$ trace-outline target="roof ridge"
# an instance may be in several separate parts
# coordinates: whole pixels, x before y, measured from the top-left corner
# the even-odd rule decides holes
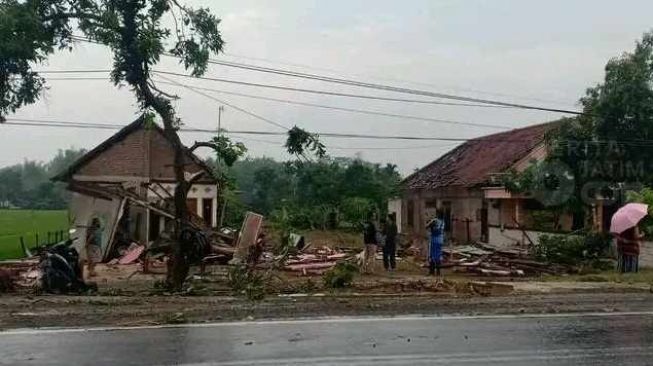
[[[561,120],[549,121],[467,140],[403,179],[402,183],[408,188],[420,189],[427,188],[434,188],[444,186],[468,186],[481,183],[491,171],[502,170],[531,153],[544,140],[546,132],[557,124],[561,123]]]
[[[133,132],[145,126],[146,120],[144,113],[135,120],[121,129],[79,158],[75,162],[58,174],[51,178],[52,181],[64,181],[70,179],[76,171],[117,142],[123,139]],[[212,169],[201,159],[182,143],[182,147],[188,158],[198,165],[207,173],[212,177]],[[163,128],[156,123],[152,123],[151,125],[155,131],[159,132],[166,140],[174,146],[174,142],[170,141]]]
[[[487,135],[485,135],[464,141],[466,142],[482,140],[502,135],[507,135],[527,130],[531,129],[544,127],[548,125],[552,125],[560,123],[562,121],[558,120],[534,124],[532,125],[515,128],[506,131],[498,132]]]

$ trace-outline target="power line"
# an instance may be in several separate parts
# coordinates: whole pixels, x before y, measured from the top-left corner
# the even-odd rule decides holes
[[[482,104],[447,102],[426,100],[414,99],[397,98],[357,94],[333,92],[322,90],[289,87],[280,85],[256,83],[220,78],[204,77],[197,77],[175,72],[151,70],[153,73],[164,74],[188,78],[228,83],[246,86],[298,92],[334,96],[373,100],[413,103],[418,104],[451,106],[470,107],[493,108],[512,108],[510,107]],[[48,80],[98,80],[102,78],[65,78],[48,78]],[[36,71],[39,73],[66,73],[67,71],[61,70],[56,71]],[[111,70],[91,70],[91,72],[98,72],[103,71],[108,72]],[[83,70],[75,70],[74,72],[83,72]]]
[[[238,59],[242,59],[255,61],[259,61],[271,64],[276,64],[286,66],[297,67],[310,70],[325,71],[334,74],[342,74],[344,71],[336,69],[312,66],[304,64],[271,59],[262,57],[256,57],[230,53],[223,53],[224,56]],[[445,88],[465,92],[469,92],[504,97],[510,97],[525,100],[547,103],[553,103],[572,106],[568,101],[554,100],[540,98],[520,96],[520,95],[498,92],[485,91],[472,88],[464,88],[448,86],[444,85]],[[396,82],[433,87],[440,87],[442,86],[431,83],[396,78],[372,76],[358,73],[349,73],[347,75],[368,77],[375,80],[379,80]]]
[[[258,72],[269,73],[292,77],[340,84],[359,87],[402,93],[427,96],[431,97],[500,106],[532,110],[536,110],[579,115],[583,115],[584,112],[563,109],[543,107],[516,103],[511,103],[487,99],[467,97],[444,93],[427,91],[380,84],[363,82],[350,79],[329,77],[321,75],[305,73],[295,71],[272,68],[255,65],[209,59],[208,62],[212,64]],[[72,36],[73,39],[100,44],[102,43],[79,36]],[[178,58],[180,57],[164,51],[163,55],[171,57]]]
[[[44,70],[36,71],[37,73],[42,74],[64,74],[85,73],[108,73],[112,71],[113,70],[107,69],[86,69],[84,70]]]
[[[492,135],[473,138],[447,137],[405,136],[377,135],[367,134],[338,133],[328,132],[316,132],[320,137],[358,139],[404,140],[411,140],[461,142],[487,142],[489,141],[497,143],[509,142],[516,143],[524,143],[523,139],[508,138]],[[79,122],[56,120],[28,119],[17,118],[7,118],[5,122],[0,125],[12,125],[38,127],[88,128],[89,129],[120,129],[125,127],[124,125],[112,124]],[[644,146],[648,147],[653,146],[653,140],[643,140],[607,140],[579,141],[588,144],[628,144],[634,146]],[[265,131],[255,130],[226,130],[226,133],[238,135],[286,136],[286,132]],[[207,129],[183,127],[179,132],[216,133],[219,131],[213,129]],[[559,145],[573,144],[575,141],[563,141]]]
[[[371,115],[376,115],[396,118],[448,124],[459,125],[464,125],[476,127],[482,127],[500,129],[510,129],[515,127],[503,125],[498,125],[469,122],[439,119],[416,116],[390,113],[368,110],[341,107],[312,103],[304,102],[260,96],[242,93],[232,92],[209,88],[197,87],[193,86],[192,89],[209,91],[231,95],[240,96],[255,99],[279,102],[284,103],[312,107],[356,113]],[[158,81],[161,83],[175,85],[180,85],[172,82]]]
[[[486,99],[459,96],[451,94],[413,89],[373,83],[362,82],[349,79],[337,78],[319,75],[253,65],[241,63],[222,61],[210,59],[208,63],[229,67],[247,70],[293,77],[341,84],[346,85],[400,93],[410,94],[461,101],[479,103],[533,110],[537,110],[553,112],[573,114],[583,114],[583,112],[552,108],[505,102]]]
[[[78,128],[85,129],[120,129],[125,127],[124,125],[112,124],[91,123],[67,121],[55,120],[45,120],[17,118],[7,118],[5,122],[0,124],[0,126],[5,125],[48,127]],[[317,134],[322,137],[357,139],[355,138],[366,139],[403,140],[445,141],[454,142],[461,142],[471,140],[467,138],[451,138],[435,137],[413,136],[391,136],[358,134],[336,133],[328,132],[318,132]],[[263,131],[257,130],[225,130],[226,133],[238,135],[287,136],[286,132]],[[216,133],[219,131],[213,129],[209,129],[182,127],[179,132]],[[514,142],[521,142],[521,140],[511,140]]]
[[[198,94],[220,103],[228,106],[234,109],[253,117],[279,128],[289,130],[287,126],[249,111],[234,105],[225,101],[219,99],[195,89],[195,88],[175,81],[175,80],[159,75],[158,76],[170,81],[173,84],[183,87]]]
[[[325,68],[320,68],[297,63],[293,63],[282,61],[277,61],[264,58],[239,55],[228,53],[223,54],[228,57],[232,57],[280,64],[308,69],[318,70],[330,72],[342,72],[337,70]],[[483,94],[501,96],[548,103],[562,103],[558,101],[554,101],[538,98],[525,97],[513,94],[490,92],[480,90],[464,88],[457,88],[447,87],[450,89],[456,89],[469,92]],[[385,78],[373,77],[373,79],[382,80],[396,81],[413,84],[431,86],[435,86],[437,85],[421,82],[391,78]],[[81,36],[74,35],[70,37],[75,40],[104,45],[103,43]],[[164,51],[164,55],[170,57],[178,58],[180,57]],[[209,59],[210,63],[220,62],[219,60]],[[480,105],[472,105],[476,107]],[[486,106],[493,106],[491,105],[483,105]]]
[[[328,145],[328,149],[331,150],[335,149],[336,150],[411,150],[432,148],[454,146],[460,143],[448,143],[446,144],[434,144],[415,146],[405,146],[395,147],[367,146],[347,147]],[[252,138],[250,137],[245,138],[243,137],[238,137],[244,140],[249,141],[259,142],[284,147],[283,142]]]
[[[440,119],[391,113],[369,110],[341,107],[283,99],[255,95],[228,91],[211,88],[193,86],[193,90],[201,90],[208,91],[230,95],[240,96],[255,99],[271,101],[304,106],[363,114],[372,115],[376,115],[395,118],[415,120],[427,122],[431,122],[458,125],[465,125],[477,127],[482,127],[500,129],[508,129],[515,128],[512,126],[488,124]],[[50,81],[67,80],[106,80],[106,78],[94,77],[79,77],[67,78],[46,78]],[[167,81],[156,81],[160,83],[171,85],[180,85],[176,83]]]

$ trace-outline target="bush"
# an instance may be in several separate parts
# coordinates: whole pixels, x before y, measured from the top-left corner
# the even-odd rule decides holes
[[[329,288],[342,288],[349,287],[354,279],[355,275],[358,271],[358,268],[355,264],[347,262],[340,262],[334,267],[330,270],[326,272],[323,278],[325,286]]]
[[[606,255],[611,242],[611,238],[609,234],[601,233],[592,233],[585,235],[574,236],[568,235],[541,235],[538,243],[535,247],[535,257],[540,260],[567,265],[576,265],[590,261],[594,264],[600,258]]]
[[[265,297],[265,282],[264,275],[248,268],[244,265],[237,265],[230,268],[228,272],[228,283],[232,290],[236,294],[242,294],[250,300],[254,301],[261,300]]]

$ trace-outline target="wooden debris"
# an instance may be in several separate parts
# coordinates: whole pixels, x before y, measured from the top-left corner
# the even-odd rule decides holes
[[[498,277],[535,275],[546,274],[556,274],[568,271],[565,267],[536,261],[528,257],[528,252],[522,248],[501,248],[495,247],[486,243],[479,243],[475,246],[471,245],[453,247],[442,249],[446,256],[445,266],[453,266],[455,272],[461,272],[476,273],[482,276],[494,276]]]

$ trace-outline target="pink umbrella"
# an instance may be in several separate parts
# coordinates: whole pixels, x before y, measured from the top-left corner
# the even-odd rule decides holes
[[[648,205],[639,203],[629,203],[618,210],[612,217],[611,221],[610,232],[615,233],[621,233],[637,225],[640,220],[648,214]]]

